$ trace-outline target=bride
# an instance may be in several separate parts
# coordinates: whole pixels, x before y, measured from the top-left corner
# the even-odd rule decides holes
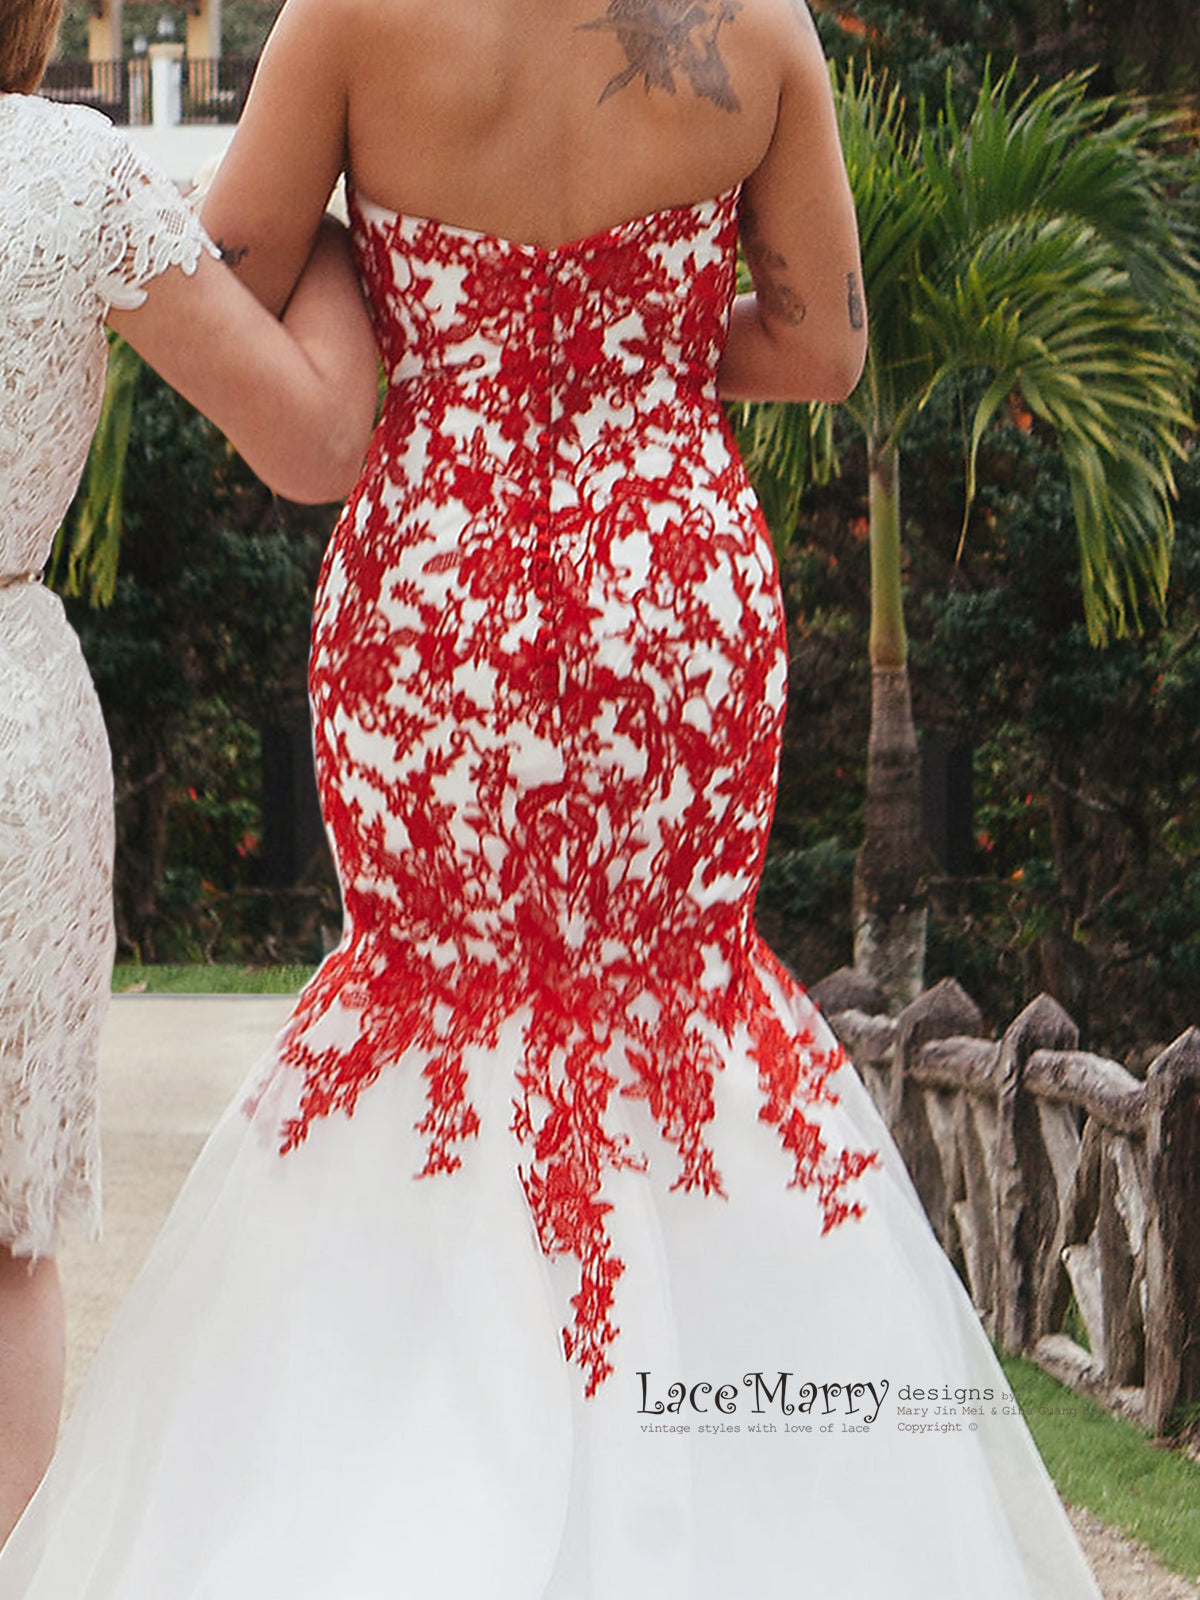
[[[345,900],[345,934],[213,1135],[97,1363],[45,1483],[0,1560],[0,1600],[379,1600],[429,1592],[462,1600],[792,1600],[1097,1600],[1096,1588],[1022,1422],[1004,1414],[1001,1372],[865,1091],[814,1007],[753,934],[752,911],[773,805],[788,660],[771,543],[732,446],[719,396],[839,398],[855,384],[867,342],[855,226],[821,49],[800,0],[288,0],[204,220],[268,308],[286,303],[339,170],[347,168],[355,249],[388,378],[387,396],[362,475],[332,538],[317,591],[310,678],[319,782]],[[936,1416],[913,1417],[900,1397],[918,1388],[963,1395]],[[739,235],[755,289],[734,299]]]

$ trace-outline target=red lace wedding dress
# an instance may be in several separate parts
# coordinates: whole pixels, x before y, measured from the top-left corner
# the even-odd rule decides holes
[[[49,1479],[0,1565],[0,1600],[777,1600],[1094,1600],[1098,1593],[958,1282],[938,1250],[880,1121],[824,1023],[754,936],[750,916],[770,823],[786,673],[784,631],[770,544],[723,423],[713,383],[733,287],[737,197],[733,194],[656,213],[551,251],[355,204],[355,234],[391,386],[365,472],[330,545],[317,598],[311,681],[321,793],[345,894],[346,938],[307,988],[285,1033],[215,1133],[97,1364]],[[916,1418],[897,1394],[905,1386],[940,1392]],[[941,1390],[991,1391],[967,1417]]]

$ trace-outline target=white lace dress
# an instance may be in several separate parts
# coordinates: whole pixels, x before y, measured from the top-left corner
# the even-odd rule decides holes
[[[30,1257],[53,1253],[59,1225],[69,1219],[97,1227],[99,1211],[95,1062],[98,1033],[108,997],[113,943],[111,907],[112,771],[100,709],[78,643],[58,599],[37,580],[81,475],[102,400],[107,351],[103,324],[108,308],[140,305],[146,282],[172,265],[192,272],[207,241],[175,187],[142,164],[103,116],[25,96],[0,94],[0,626],[0,1244]]]

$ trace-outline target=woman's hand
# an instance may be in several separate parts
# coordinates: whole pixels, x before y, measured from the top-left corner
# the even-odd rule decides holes
[[[280,321],[266,311],[224,265],[205,254],[192,277],[175,267],[148,283],[145,303],[134,310],[111,311],[108,322],[147,362],[224,432],[255,473],[283,497],[308,504],[344,498],[357,479],[374,420],[377,392],[377,358],[373,334],[354,270],[345,229],[331,220],[320,224],[312,251]]]

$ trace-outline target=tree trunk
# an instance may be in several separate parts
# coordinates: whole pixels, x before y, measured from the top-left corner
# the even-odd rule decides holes
[[[896,1011],[916,997],[923,985],[927,910],[923,890],[925,851],[922,834],[919,755],[912,715],[902,597],[898,460],[895,448],[870,448],[870,531],[872,614],[870,641],[872,698],[867,770],[864,839],[857,859],[854,886],[854,964],[877,980]]]
[[[144,751],[146,758],[138,777],[133,780],[126,765],[116,798],[117,846],[114,879],[115,918],[121,954],[132,954],[139,963],[156,960],[155,932],[161,891],[166,872],[167,824],[170,794],[169,769],[154,745]]]

